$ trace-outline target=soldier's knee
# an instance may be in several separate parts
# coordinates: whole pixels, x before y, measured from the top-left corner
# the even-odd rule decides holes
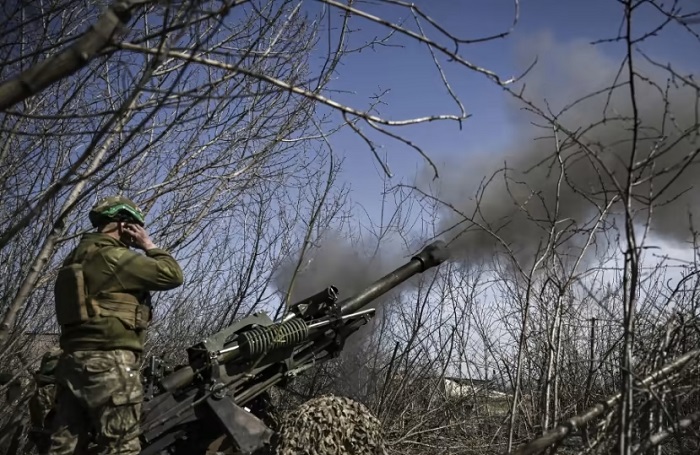
[[[65,426],[55,429],[51,435],[46,435],[46,439],[42,443],[37,445],[40,454],[51,455],[66,455],[70,454],[81,453],[77,450],[79,446],[84,447],[86,443],[87,434],[73,433],[68,427]]]
[[[107,451],[102,453],[140,453],[140,446],[138,438],[139,434],[141,403],[122,403],[116,404],[113,399],[114,404],[105,408],[99,422],[99,428],[97,428],[98,437],[97,444],[104,447]],[[108,451],[117,449],[121,450],[117,452]]]
[[[89,453],[97,455],[139,455],[141,451],[140,443],[138,437],[127,440],[113,441],[102,445],[98,445],[96,449],[93,450]]]

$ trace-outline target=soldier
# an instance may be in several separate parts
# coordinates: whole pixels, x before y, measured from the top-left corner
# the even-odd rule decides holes
[[[34,375],[35,383],[35,389],[29,401],[29,410],[31,426],[29,433],[29,438],[37,447],[40,452],[44,452],[48,449],[49,437],[48,433],[50,418],[54,413],[55,393],[55,370],[62,351],[58,348],[54,348],[44,354],[42,357],[39,369]]]
[[[5,396],[5,400],[9,403],[13,401],[15,397],[12,388],[12,383],[15,376],[11,373],[7,372],[0,372],[0,387],[6,387]]]
[[[61,329],[60,346],[63,351],[56,368],[56,408],[51,424],[49,455],[85,453],[88,443],[93,442],[96,454],[136,454],[140,453],[139,430],[143,393],[139,369],[147,327],[151,319],[150,291],[170,290],[183,284],[183,275],[180,266],[170,254],[153,243],[144,227],[144,216],[135,203],[124,197],[117,196],[101,199],[88,214],[95,231],[85,234],[75,249],[68,255],[59,271],[55,286],[56,315]],[[129,249],[134,246],[145,251],[145,256]]]

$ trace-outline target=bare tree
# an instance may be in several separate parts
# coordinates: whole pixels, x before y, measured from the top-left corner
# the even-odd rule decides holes
[[[464,58],[460,49],[506,36],[511,30],[472,40],[463,39],[441,26],[418,6],[394,1],[384,2],[396,11],[410,13],[413,22],[406,25],[373,14],[371,5],[330,1],[308,2],[282,0],[169,2],[123,1],[97,5],[78,0],[7,3],[0,11],[6,32],[0,38],[0,185],[0,262],[5,279],[0,284],[0,356],[4,365],[25,376],[42,350],[27,332],[56,333],[51,295],[55,269],[87,227],[85,213],[98,197],[113,193],[127,194],[140,202],[147,212],[149,228],[158,243],[174,252],[184,266],[187,283],[181,290],[156,297],[156,320],[148,345],[149,352],[164,353],[176,360],[191,341],[259,308],[284,311],[284,304],[299,286],[278,287],[279,271],[286,271],[291,257],[294,271],[303,272],[322,238],[356,228],[348,224],[347,189],[336,181],[342,161],[334,157],[331,136],[347,127],[364,141],[386,175],[390,174],[388,159],[377,152],[383,140],[395,141],[423,156],[433,171],[437,170],[419,144],[407,139],[401,132],[412,125],[437,121],[460,122],[470,117],[451,88],[441,66],[450,60],[466,71],[480,73],[498,85],[512,83]],[[341,59],[370,47],[395,43],[420,43],[453,102],[452,112],[428,112],[415,118],[393,119],[381,114],[382,96],[349,104],[328,85],[339,73]],[[382,27],[384,34],[364,43],[351,40],[355,23]],[[378,231],[376,248],[401,227],[398,220]],[[518,4],[515,0],[513,23],[518,19]],[[323,55],[320,65],[311,56]]]

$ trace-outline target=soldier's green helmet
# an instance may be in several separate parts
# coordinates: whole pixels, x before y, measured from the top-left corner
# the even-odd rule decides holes
[[[139,207],[131,200],[122,196],[110,196],[101,199],[95,204],[89,213],[89,218],[94,228],[113,221],[121,221],[132,222],[144,226],[145,220],[143,213]]]

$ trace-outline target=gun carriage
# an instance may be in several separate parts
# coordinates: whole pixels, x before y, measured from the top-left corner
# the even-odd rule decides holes
[[[189,363],[170,370],[158,358],[152,358],[144,374],[145,392],[141,433],[142,455],[185,454],[202,453],[214,446],[229,453],[251,454],[264,448],[269,444],[274,433],[266,421],[268,393],[273,387],[284,387],[296,376],[319,363],[335,358],[342,351],[345,341],[374,315],[375,309],[364,307],[412,277],[444,262],[448,258],[444,242],[438,241],[427,246],[407,263],[376,281],[360,292],[344,300],[338,300],[339,289],[331,286],[290,306],[288,313],[281,321],[276,322],[263,313],[257,313],[242,319],[187,349]]]

